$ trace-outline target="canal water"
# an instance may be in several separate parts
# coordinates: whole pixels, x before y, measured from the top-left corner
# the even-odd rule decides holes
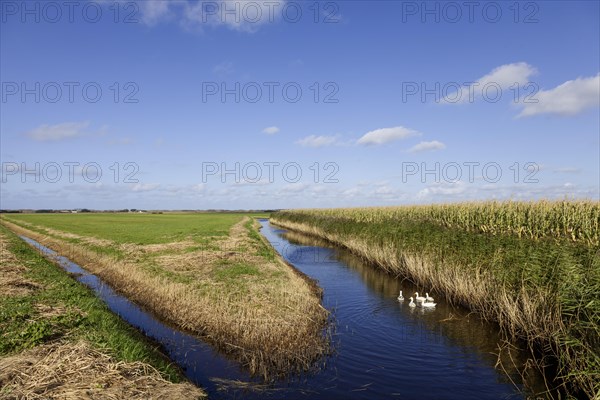
[[[280,229],[269,224],[268,220],[261,220],[262,234],[285,259],[299,270],[317,281],[323,292],[323,304],[332,314],[333,327],[331,336],[333,351],[315,372],[267,384],[249,376],[248,372],[199,339],[160,321],[150,313],[117,293],[95,276],[51,250],[28,238],[23,239],[54,259],[81,282],[93,289],[107,304],[111,310],[161,345],[166,353],[192,382],[206,389],[210,398],[217,399],[402,399],[508,399],[545,398],[543,380],[540,374],[530,370],[523,376],[521,367],[526,361],[524,353],[508,345],[500,352],[501,341],[497,326],[486,323],[464,310],[455,308],[436,298],[437,307],[432,310],[409,306],[408,297],[416,291],[429,291],[434,298],[440,296],[426,288],[419,288],[368,265],[344,250],[329,247],[326,243],[307,236]],[[405,301],[397,301],[399,289],[404,291]]]
[[[545,398],[545,388],[541,374],[531,371],[523,378],[519,372],[526,361],[525,353],[518,351],[498,350],[503,343],[496,325],[483,322],[475,315],[441,301],[440,295],[426,288],[416,287],[369,265],[345,250],[333,248],[323,241],[272,226],[267,220],[263,220],[261,232],[286,260],[307,275],[315,279],[324,291],[323,305],[334,314],[335,331],[334,340],[336,352],[318,374],[306,383],[315,394],[312,398],[369,399],[500,399]],[[418,291],[421,297],[428,291],[438,305],[434,309],[410,308],[408,297]],[[404,302],[397,299],[400,289],[405,296]],[[499,352],[503,366],[496,367]]]

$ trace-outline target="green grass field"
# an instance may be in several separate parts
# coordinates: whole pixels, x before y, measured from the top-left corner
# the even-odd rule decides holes
[[[152,244],[169,243],[189,239],[200,242],[209,236],[226,236],[233,225],[247,216],[267,217],[267,214],[215,213],[173,213],[157,214],[135,213],[82,213],[78,214],[13,214],[5,217],[10,220],[26,222],[42,227],[64,231],[78,235],[110,240],[117,243]]]

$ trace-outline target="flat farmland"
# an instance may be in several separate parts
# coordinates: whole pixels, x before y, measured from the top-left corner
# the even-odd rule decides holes
[[[142,213],[80,213],[78,214],[25,214],[8,217],[22,223],[35,225],[37,231],[47,231],[58,230],[85,237],[90,237],[109,240],[117,243],[152,244],[169,243],[176,242],[191,238],[192,240],[203,241],[208,237],[214,238],[227,236],[232,226],[250,214],[226,213],[199,213],[195,214],[177,213],[156,214]],[[255,214],[255,216],[266,216],[268,215]]]
[[[306,370],[327,350],[327,344],[322,334],[328,314],[321,306],[319,291],[311,281],[281,260],[272,247],[261,238],[256,219],[261,214],[241,213],[167,213],[161,214],[125,213],[77,214],[36,214],[2,215],[2,223],[15,233],[29,237],[69,258],[107,282],[120,293],[149,310],[161,319],[183,330],[201,337],[244,365],[254,374],[268,378],[294,371]]]

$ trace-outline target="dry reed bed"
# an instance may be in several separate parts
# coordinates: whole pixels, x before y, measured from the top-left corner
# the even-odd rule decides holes
[[[0,293],[5,296],[22,296],[27,294],[40,287],[39,284],[25,277],[24,275],[27,270],[27,266],[22,263],[9,249],[9,242],[7,238],[4,234],[0,234],[0,264],[1,268],[0,281]]]
[[[158,371],[149,365],[141,362],[127,362],[117,361],[108,355],[93,348],[85,340],[76,342],[56,342],[39,346],[16,355],[10,356],[0,359],[0,385],[3,389],[0,395],[1,399],[59,399],[72,400],[100,398],[105,399],[196,399],[205,396],[203,392],[190,383],[174,384],[163,379]]]
[[[176,252],[168,257],[147,259],[147,253],[141,245],[138,253],[128,245],[128,260],[118,260],[113,256],[94,252],[90,247],[74,245],[57,237],[61,232],[53,231],[52,237],[3,220],[4,224],[13,231],[31,238],[80,264],[83,268],[95,274],[130,299],[150,310],[160,318],[184,330],[200,336],[249,368],[252,373],[270,379],[292,372],[307,371],[330,349],[323,331],[329,314],[321,305],[319,292],[303,277],[287,265],[269,248],[261,248],[265,243],[250,238],[250,227],[246,219],[232,227],[229,237],[218,243],[217,250],[204,249],[193,252]],[[272,259],[258,254],[260,250],[270,252]],[[149,261],[154,262],[154,268],[150,269],[144,264]],[[218,248],[237,249],[241,251],[222,251]],[[229,271],[240,272],[229,277]]]
[[[597,241],[600,216],[600,203],[584,202],[496,203],[487,203],[377,208],[282,211],[271,215],[271,222],[286,228],[322,238],[346,248],[370,262],[388,271],[408,278],[417,284],[443,294],[451,302],[465,306],[481,314],[483,318],[496,321],[508,336],[525,338],[528,342],[539,365],[545,364],[548,355],[557,360],[564,387],[573,393],[590,398],[600,397],[600,260]]]

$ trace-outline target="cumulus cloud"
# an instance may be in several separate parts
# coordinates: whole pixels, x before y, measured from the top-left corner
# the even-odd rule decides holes
[[[580,78],[568,81],[550,90],[542,90],[536,93],[533,100],[538,102],[521,103],[524,107],[518,117],[525,117],[543,114],[554,114],[564,116],[571,116],[582,112],[587,109],[600,106],[600,73],[594,77]]]
[[[151,1],[137,1],[141,22],[147,25],[153,26],[160,22],[173,16],[172,6],[178,2],[169,0],[155,0]]]
[[[253,0],[219,0],[210,2],[196,2],[182,1],[183,6],[182,13],[184,24],[189,27],[201,27],[205,25],[212,26],[225,26],[234,30],[248,32],[255,32],[262,24],[275,22],[282,13],[282,9],[285,5],[285,1],[273,2],[257,2]]]
[[[406,128],[401,126],[396,126],[398,127],[385,128],[374,130],[368,132],[358,139],[357,144],[364,145],[380,145],[414,136],[420,135],[420,133],[414,130]]]
[[[446,148],[445,144],[436,140],[432,141],[423,141],[421,142],[409,149],[409,152],[415,153],[418,152],[431,151],[440,150]]]
[[[54,125],[43,124],[38,127],[26,132],[25,135],[36,141],[59,141],[79,137],[85,134],[84,129],[89,126],[89,122],[85,121],[86,122],[67,122]]]
[[[266,128],[261,132],[268,134],[268,135],[272,135],[276,134],[281,130],[276,126],[271,126]]]
[[[263,24],[276,22],[281,16],[287,0],[272,2],[265,2],[250,0],[223,0],[207,1],[185,0],[159,0],[145,1],[137,0],[138,12],[133,17],[137,18],[143,23],[149,26],[154,26],[160,23],[175,21],[184,28],[192,30],[201,30],[206,26],[215,27],[223,26],[237,31],[254,32]],[[131,2],[125,0],[117,0],[125,6]],[[131,12],[128,7],[124,12]]]
[[[375,195],[384,196],[394,195],[396,191],[389,186],[380,186],[373,192]]]
[[[294,142],[304,147],[323,147],[332,145],[336,144],[337,140],[337,136],[321,136],[311,135]]]
[[[451,92],[441,99],[443,103],[456,104],[460,104],[468,102],[473,102],[486,94],[486,88],[490,90],[488,95],[495,98],[496,94],[493,88],[498,88],[503,91],[507,90],[508,88],[516,83],[521,86],[529,82],[531,76],[536,74],[537,70],[532,66],[524,62],[505,64],[494,69],[489,73],[479,78],[473,82],[468,82],[459,87],[457,91]]]

